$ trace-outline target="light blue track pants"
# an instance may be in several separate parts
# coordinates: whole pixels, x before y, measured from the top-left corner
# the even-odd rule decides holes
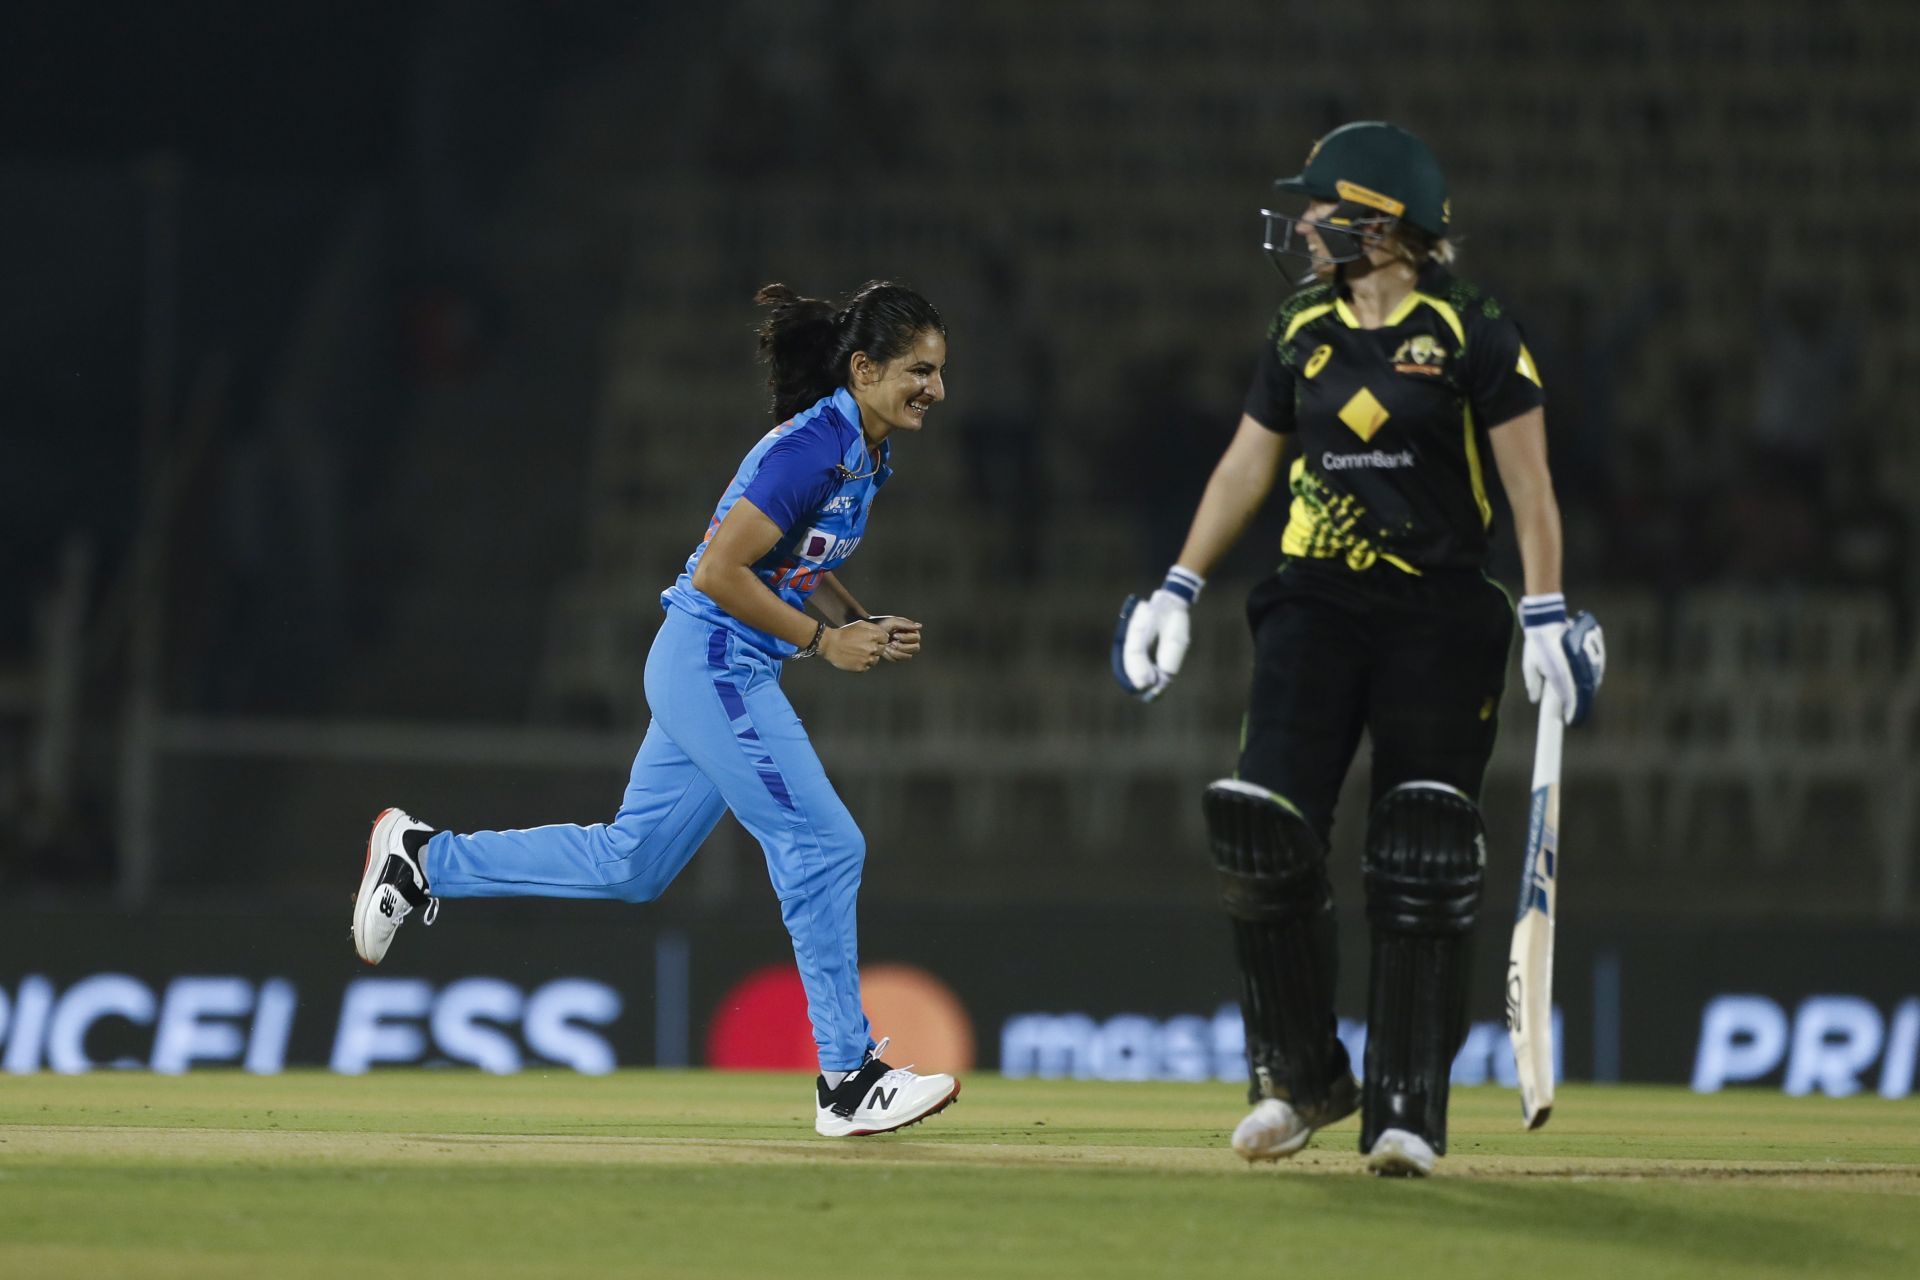
[[[431,893],[443,898],[541,896],[646,902],[658,898],[729,809],[762,845],[803,981],[822,1070],[858,1069],[871,1041],[858,978],[856,904],[865,854],[864,837],[833,788],[779,682],[779,663],[728,632],[671,606],[647,658],[644,689],[654,718],[637,753],[620,810],[611,824],[543,826],[532,830],[434,835],[425,848],[424,865]]]

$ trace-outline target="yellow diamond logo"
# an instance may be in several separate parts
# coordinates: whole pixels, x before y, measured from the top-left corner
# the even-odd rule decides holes
[[[1339,419],[1364,441],[1369,441],[1389,417],[1389,413],[1375,396],[1363,386],[1343,407],[1338,414]]]

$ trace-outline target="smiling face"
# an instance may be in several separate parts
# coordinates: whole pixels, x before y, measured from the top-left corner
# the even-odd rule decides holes
[[[875,444],[896,429],[916,431],[922,427],[928,409],[945,398],[943,375],[947,356],[946,338],[938,329],[920,329],[908,350],[891,361],[876,362],[864,352],[855,352],[850,359],[850,389],[861,410],[863,432]]]

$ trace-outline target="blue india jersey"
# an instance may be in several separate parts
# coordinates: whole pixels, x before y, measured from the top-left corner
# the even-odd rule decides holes
[[[744,496],[779,527],[784,535],[753,568],[757,576],[786,603],[802,610],[824,574],[844,564],[862,540],[873,499],[890,475],[890,442],[883,442],[876,456],[866,449],[856,402],[844,387],[766,433],[747,454],[715,509],[701,544],[694,549],[677,581],[662,594],[662,602],[728,630],[777,659],[793,654],[793,644],[736,620],[692,584],[692,576],[711,539],[735,502]]]

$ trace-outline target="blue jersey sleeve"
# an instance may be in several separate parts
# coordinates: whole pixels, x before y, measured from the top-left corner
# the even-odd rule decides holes
[[[785,533],[791,532],[801,519],[824,504],[832,496],[840,454],[835,441],[829,433],[804,428],[776,442],[762,458],[757,471],[741,496],[766,515]]]

